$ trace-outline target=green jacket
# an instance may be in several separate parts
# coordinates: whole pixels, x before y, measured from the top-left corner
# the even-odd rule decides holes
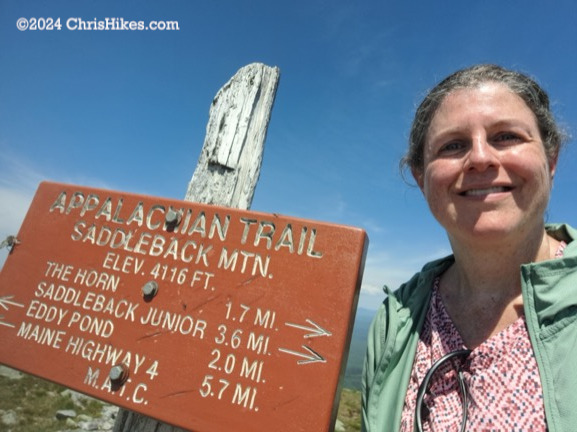
[[[577,231],[567,225],[547,225],[547,231],[554,237],[569,243],[562,258],[523,265],[520,272],[525,314],[529,333],[539,369],[544,396],[546,419],[549,432],[574,432],[577,424],[577,242],[571,240],[577,238]],[[428,309],[434,279],[445,271],[455,260],[450,256],[428,264],[410,280],[393,293],[389,292],[387,298],[381,306],[370,328],[362,384],[362,412],[363,432],[391,432],[399,430],[403,406],[420,332]]]

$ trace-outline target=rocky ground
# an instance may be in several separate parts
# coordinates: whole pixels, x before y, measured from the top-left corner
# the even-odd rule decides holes
[[[10,401],[3,400],[0,406],[0,431],[11,432],[19,432],[25,430],[34,430],[34,424],[30,425],[30,418],[40,415],[34,412],[34,402],[35,396],[57,400],[64,401],[64,408],[52,411],[52,419],[47,419],[48,425],[38,426],[42,429],[66,432],[100,431],[112,432],[117,411],[116,407],[108,405],[82,394],[41,381],[4,366],[0,366],[0,378],[4,387],[18,388],[18,381],[38,380],[43,385],[49,386],[47,390],[40,390],[26,384],[22,385],[31,388],[21,393],[22,400],[30,402],[31,407],[14,399],[19,399],[21,394],[12,390],[14,394]],[[90,404],[90,410],[86,409]]]
[[[113,430],[118,408],[104,403],[90,397],[26,375],[14,370],[0,365],[0,385],[5,392],[0,391],[0,432],[30,432],[34,431],[67,432],[83,432],[87,431],[106,432],[112,432]],[[342,394],[339,418],[336,423],[335,432],[346,432],[357,431],[358,403],[357,393],[346,391]],[[39,408],[39,401],[48,400],[55,403],[44,408]]]
[[[78,414],[73,410],[63,410],[57,411],[55,415],[59,419],[64,420],[65,423],[62,432],[72,432],[95,431],[112,432],[114,425],[116,415],[118,408],[108,405],[103,406],[101,416],[97,417],[93,417],[83,414]]]

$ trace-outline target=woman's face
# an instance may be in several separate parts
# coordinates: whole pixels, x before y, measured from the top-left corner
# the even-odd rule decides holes
[[[503,84],[488,82],[474,88],[458,89],[447,95],[432,119],[425,142],[423,171],[413,173],[435,217],[447,231],[450,238],[461,238],[474,236],[478,239],[502,238],[506,235],[513,233],[524,235],[531,230],[542,227],[544,215],[548,202],[556,161],[547,158],[534,114],[521,98],[512,92]]]

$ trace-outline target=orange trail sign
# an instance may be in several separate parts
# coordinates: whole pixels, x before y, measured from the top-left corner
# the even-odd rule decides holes
[[[335,419],[340,383],[346,361],[368,242],[365,232],[360,229],[282,216],[48,182],[41,183],[0,275],[0,362],[125,408],[192,431],[292,431],[331,430]]]

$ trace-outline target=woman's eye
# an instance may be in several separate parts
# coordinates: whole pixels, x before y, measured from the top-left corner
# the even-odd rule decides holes
[[[499,134],[495,136],[494,140],[497,142],[507,142],[509,141],[518,142],[520,139],[518,135],[514,133],[505,132]]]
[[[442,146],[440,150],[441,153],[450,152],[454,152],[459,150],[462,149],[463,145],[461,142],[457,141],[453,142],[450,142]]]

